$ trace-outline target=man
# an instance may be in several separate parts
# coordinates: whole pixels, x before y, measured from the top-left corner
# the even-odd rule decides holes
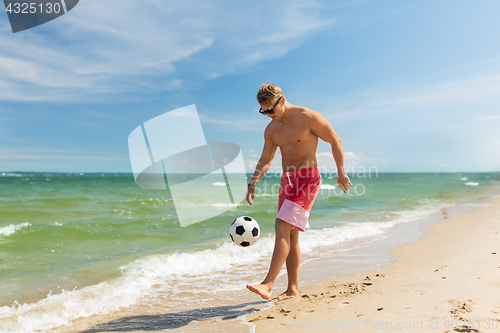
[[[311,208],[320,188],[321,178],[317,165],[316,152],[319,138],[331,145],[332,151],[337,167],[337,184],[346,193],[352,185],[344,170],[344,155],[341,141],[327,120],[317,112],[304,107],[292,105],[287,101],[280,88],[273,84],[263,84],[258,91],[257,99],[262,109],[258,111],[272,119],[264,133],[265,142],[262,154],[258,162],[253,176],[248,186],[246,198],[250,205],[253,204],[255,185],[266,174],[270,167],[278,146],[281,150],[283,174],[280,187],[278,213],[275,223],[275,245],[268,274],[260,284],[246,286],[249,290],[258,294],[264,299],[270,299],[273,285],[285,261],[288,278],[288,289],[272,301],[279,301],[299,295],[298,285],[299,271],[301,256],[298,240],[299,232],[309,228],[308,219]]]

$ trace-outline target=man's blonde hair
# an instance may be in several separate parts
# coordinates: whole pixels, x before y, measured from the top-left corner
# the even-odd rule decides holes
[[[259,89],[257,95],[257,99],[259,104],[264,104],[269,103],[283,95],[282,91],[280,87],[274,84],[270,83],[265,83],[267,84],[262,84]]]

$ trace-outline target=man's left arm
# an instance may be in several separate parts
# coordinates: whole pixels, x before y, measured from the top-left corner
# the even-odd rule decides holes
[[[319,113],[315,111],[311,111],[310,130],[321,139],[331,145],[333,156],[337,166],[337,183],[344,193],[347,193],[352,185],[345,171],[344,160],[344,153],[341,139],[339,137],[333,129],[330,123]]]

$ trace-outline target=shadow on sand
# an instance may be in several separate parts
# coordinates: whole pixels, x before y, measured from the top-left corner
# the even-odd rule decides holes
[[[237,305],[205,308],[157,315],[145,315],[131,316],[122,318],[108,322],[99,324],[87,330],[80,332],[83,333],[106,332],[122,332],[145,331],[155,331],[173,329],[181,327],[186,325],[193,321],[198,321],[216,317],[220,317],[224,320],[233,319],[243,314],[246,314],[260,310],[254,307],[243,309],[242,308],[264,303],[262,300],[257,302],[245,303]]]

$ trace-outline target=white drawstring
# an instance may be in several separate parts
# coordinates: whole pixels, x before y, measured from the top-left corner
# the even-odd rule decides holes
[[[290,176],[290,172],[286,172],[287,177],[289,182],[290,187],[293,188],[292,181],[291,183]]]

